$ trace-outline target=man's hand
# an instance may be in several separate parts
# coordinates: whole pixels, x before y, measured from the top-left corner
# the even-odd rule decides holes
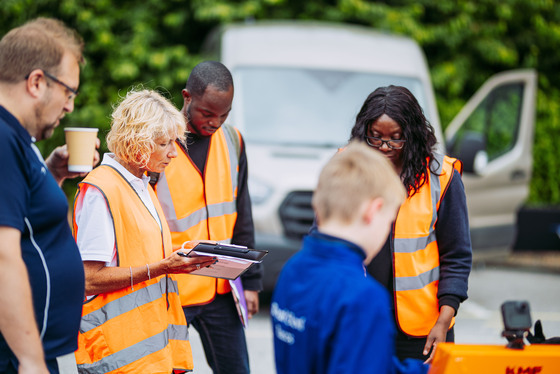
[[[87,175],[87,172],[85,173],[68,172],[68,162],[69,154],[66,145],[56,147],[53,151],[45,161],[49,170],[59,185],[62,186],[63,181],[68,178],[73,178]],[[97,150],[100,146],[100,141],[98,137],[96,140],[96,150],[94,154],[93,166],[95,167],[100,161],[100,156]]]
[[[250,320],[254,314],[258,313],[259,309],[259,300],[258,291],[256,291],[244,290],[244,294],[246,301],[248,316]]]
[[[440,309],[440,314],[434,326],[431,330],[427,338],[426,344],[424,348],[423,355],[428,355],[429,352],[430,354],[429,358],[423,363],[428,364],[432,362],[435,352],[436,345],[441,342],[445,342],[446,340],[447,333],[451,324],[452,319],[455,313],[455,309],[447,305],[443,305]]]

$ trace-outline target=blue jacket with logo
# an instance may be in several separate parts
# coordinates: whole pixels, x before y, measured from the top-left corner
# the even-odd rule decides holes
[[[283,268],[276,286],[271,305],[271,314],[274,337],[275,361],[278,374],[291,373],[305,374],[352,373],[427,373],[429,367],[418,360],[406,360],[401,363],[395,357],[395,327],[390,312],[388,292],[366,272],[363,263],[366,255],[361,248],[350,242],[315,231],[304,239],[302,250],[292,257]]]

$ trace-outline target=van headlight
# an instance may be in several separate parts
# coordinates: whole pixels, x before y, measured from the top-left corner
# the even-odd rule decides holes
[[[252,204],[258,205],[263,204],[267,201],[272,194],[273,188],[269,185],[262,181],[257,178],[249,177],[248,182],[248,187],[251,199]]]

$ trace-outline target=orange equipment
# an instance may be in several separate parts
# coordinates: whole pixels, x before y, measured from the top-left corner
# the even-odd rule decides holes
[[[560,374],[560,345],[553,345],[541,344],[526,346],[522,349],[513,349],[498,345],[471,345],[447,343],[438,343],[429,374]]]

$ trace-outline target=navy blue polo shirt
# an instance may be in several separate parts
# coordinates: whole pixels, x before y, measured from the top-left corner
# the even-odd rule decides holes
[[[22,256],[27,267],[32,291],[35,315],[47,360],[75,351],[77,347],[77,338],[81,317],[82,303],[84,296],[84,273],[82,261],[67,220],[68,204],[66,197],[47,168],[42,158],[32,143],[32,137],[7,110],[0,106],[0,153],[2,182],[0,184],[0,226],[8,226],[20,230],[22,234],[21,243]],[[10,360],[16,360],[0,332],[0,373]],[[9,305],[0,305],[0,308],[9,308]]]

